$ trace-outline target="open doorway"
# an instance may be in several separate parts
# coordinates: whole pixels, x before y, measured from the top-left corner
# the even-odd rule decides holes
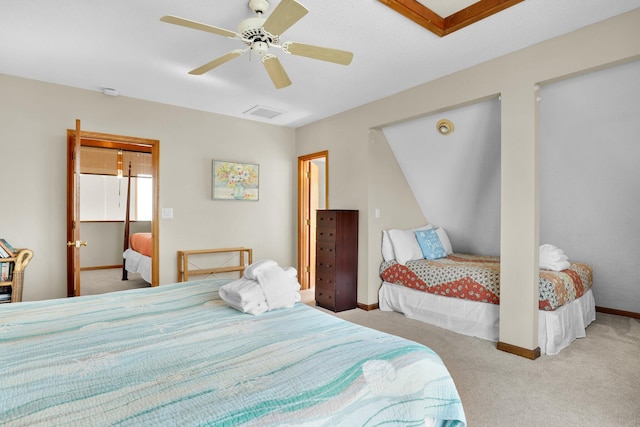
[[[315,283],[315,258],[316,244],[315,240],[316,226],[316,210],[321,209],[328,209],[328,150],[299,157],[298,162],[298,268],[300,284],[303,290],[313,288]]]
[[[113,243],[114,261],[98,262],[101,267],[122,268],[122,257],[124,233],[117,231],[123,228],[124,216],[116,209],[133,196],[134,212],[141,220],[139,226],[148,228],[151,236],[150,277],[144,280],[157,287],[159,281],[158,266],[158,246],[159,141],[139,138],[80,131],[78,122],[76,130],[68,130],[67,200],[68,296],[86,295],[81,289],[83,265],[79,258],[82,250],[88,261],[93,255],[86,248],[97,248],[99,253],[105,252],[107,240],[118,237]],[[107,198],[111,199],[110,204],[116,207],[113,213],[105,206],[99,206]],[[92,185],[101,191],[83,192],[82,187]],[[80,214],[83,210],[88,211],[87,207],[95,208],[93,212],[88,212],[89,216]],[[145,206],[138,204],[137,196],[146,200]],[[124,289],[122,284],[114,286],[110,291]],[[127,184],[130,180],[134,180],[133,193]],[[96,212],[107,212],[107,216],[98,218]],[[96,199],[86,203],[87,194]],[[127,168],[133,164],[132,172]],[[105,290],[109,290],[106,283]]]

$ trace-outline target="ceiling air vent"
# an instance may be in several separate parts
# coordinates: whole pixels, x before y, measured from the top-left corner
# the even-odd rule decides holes
[[[279,115],[283,114],[283,112],[274,109],[270,107],[256,105],[250,109],[244,112],[244,114],[251,115],[267,119],[271,119]]]

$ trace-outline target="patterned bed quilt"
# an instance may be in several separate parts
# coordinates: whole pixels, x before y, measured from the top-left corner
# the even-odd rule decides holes
[[[218,295],[218,287],[229,280],[216,279],[74,298],[1,305],[0,312],[0,426],[67,426],[142,425],[146,426],[325,425],[330,426],[425,425],[424,419],[435,419],[438,426],[466,426],[463,408],[451,376],[437,354],[423,345],[353,324],[300,303],[290,309],[273,310],[255,317],[227,307]]]
[[[462,254],[455,253],[444,258],[433,260],[422,259],[407,262],[405,267],[394,260],[383,262],[380,268],[380,276],[384,281],[439,295],[495,304],[499,304],[500,290],[500,257]],[[539,310],[551,311],[580,297],[592,287],[592,268],[586,264],[572,262],[567,270],[560,271],[540,270],[539,293]]]

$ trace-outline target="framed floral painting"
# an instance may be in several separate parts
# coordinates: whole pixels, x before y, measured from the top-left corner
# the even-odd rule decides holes
[[[213,177],[212,190],[212,198],[215,200],[242,200],[257,201],[259,198],[259,165],[255,164],[243,163],[227,161],[213,160],[213,166],[212,173]]]

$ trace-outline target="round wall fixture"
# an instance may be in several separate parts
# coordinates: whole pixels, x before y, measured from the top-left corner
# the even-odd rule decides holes
[[[442,119],[437,122],[436,127],[437,130],[440,134],[445,135],[449,135],[454,132],[454,125],[450,120],[446,119]]]
[[[116,89],[110,88],[104,88],[102,93],[108,96],[112,96],[115,97],[119,95],[119,93]]]

